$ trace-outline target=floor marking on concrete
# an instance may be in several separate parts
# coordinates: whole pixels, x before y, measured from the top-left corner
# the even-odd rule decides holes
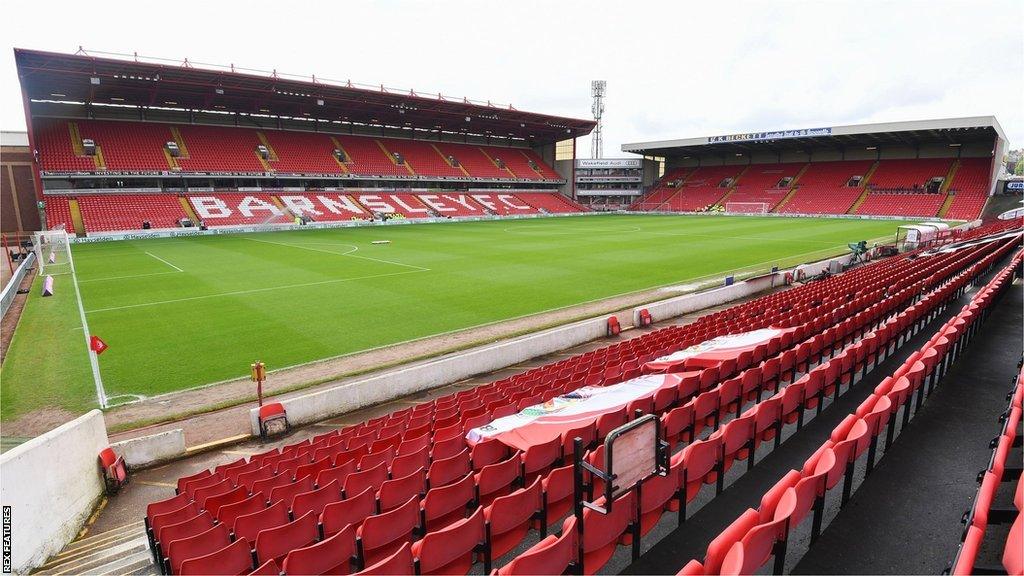
[[[163,263],[169,266],[175,270],[179,272],[184,272],[182,269],[173,264],[166,260],[147,251],[146,254]]]
[[[103,498],[84,526],[79,533],[76,540],[84,537],[88,532],[90,528],[107,505],[108,501],[106,497]]]
[[[172,488],[176,488],[178,487],[174,484],[162,482],[149,481],[139,480],[134,481],[139,484],[151,486]]]
[[[322,422],[324,423],[318,422],[317,423],[313,423],[312,426],[325,427],[336,428],[340,426],[341,425]]]
[[[378,278],[395,276],[420,272],[420,270],[411,270],[407,271],[328,280],[279,286],[261,288],[220,293],[142,303],[96,309],[85,311],[88,314],[152,306],[222,297],[242,295],[280,290],[313,286]]]
[[[220,453],[232,455],[237,455],[250,456],[258,454],[259,452],[246,451],[230,450],[224,450]]]

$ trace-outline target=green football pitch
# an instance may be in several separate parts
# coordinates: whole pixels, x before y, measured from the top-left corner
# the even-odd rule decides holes
[[[241,234],[73,245],[73,256],[90,331],[111,346],[99,359],[107,395],[150,396],[247,375],[249,363],[259,358],[275,369],[657,287],[723,276],[733,271],[765,269],[847,252],[847,242],[891,237],[899,223],[891,221],[757,217],[610,215]],[[58,276],[54,297],[41,298],[39,282],[34,286],[2,368],[2,418],[8,419],[40,407],[55,406],[80,412],[97,405],[71,276]]]

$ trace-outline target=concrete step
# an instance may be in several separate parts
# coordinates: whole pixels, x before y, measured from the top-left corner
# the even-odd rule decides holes
[[[96,568],[93,573],[101,576],[146,575],[157,575],[159,572],[153,561],[152,555],[147,550],[142,552],[138,552],[121,558],[104,566]]]
[[[73,553],[111,543],[119,540],[130,539],[144,533],[144,521],[139,521],[134,523],[126,525],[104,532],[96,533],[86,537],[75,540],[67,545],[55,558],[69,555]]]
[[[140,554],[150,555],[148,540],[145,535],[140,533],[133,538],[122,541],[117,541],[110,545],[99,545],[93,549],[85,550],[80,554],[73,554],[55,559],[40,568],[38,574],[56,575],[69,574],[92,574],[99,573],[102,568],[118,562],[129,556]]]

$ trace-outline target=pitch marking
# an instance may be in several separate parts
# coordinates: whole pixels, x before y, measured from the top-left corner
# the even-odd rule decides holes
[[[269,287],[220,293],[143,303],[120,306],[95,309],[86,311],[87,314],[160,305],[189,301],[266,292],[277,290],[305,287],[385,277],[395,276],[420,272],[421,270],[408,271],[344,278],[305,283]]]
[[[98,278],[79,280],[79,283],[95,282],[115,280],[145,277],[161,275],[176,274],[182,271],[168,271],[166,272],[161,272],[141,274],[110,277]]]
[[[171,263],[166,260],[147,251],[146,254],[165,264],[169,266],[178,272],[183,272],[183,270]]]
[[[341,256],[346,256],[379,262],[382,263],[406,267],[419,271],[428,271],[432,270],[429,268],[365,256],[354,255],[353,253],[359,250],[358,246],[343,243],[331,244],[326,245],[345,246],[352,249],[346,252],[338,252],[311,247],[306,245],[292,244],[246,237],[241,238],[252,241],[312,251],[319,252]],[[324,245],[327,243],[318,243],[318,245]]]

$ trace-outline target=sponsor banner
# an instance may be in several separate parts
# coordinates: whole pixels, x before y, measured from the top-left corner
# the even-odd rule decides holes
[[[679,374],[657,374],[644,376],[606,387],[583,387],[565,395],[556,397],[544,403],[528,407],[516,414],[495,420],[488,424],[468,431],[467,440],[472,444],[488,439],[495,439],[513,448],[524,451],[531,446],[549,442],[564,432],[596,421],[599,416],[621,409],[634,400],[651,397],[661,388],[677,386],[683,376]]]
[[[1024,180],[1008,180],[1005,182],[1004,189],[1006,191],[1011,191],[1015,192],[1024,191]]]
[[[792,328],[765,328],[749,332],[720,336],[689,347],[645,363],[644,367],[645,371],[656,372],[677,371],[676,369],[683,366],[687,368],[704,368],[714,366],[725,360],[738,357],[741,352],[753,349],[762,344],[767,344],[771,339],[793,330]]]
[[[525,214],[504,214],[500,216],[491,216],[487,215],[463,217],[459,216],[448,218],[416,218],[392,219],[385,222],[362,220],[327,222],[314,222],[304,225],[290,224],[275,224],[248,226],[226,226],[203,231],[196,228],[170,229],[128,232],[117,232],[97,233],[81,238],[68,236],[69,243],[94,243],[127,240],[138,240],[162,238],[221,235],[226,234],[334,228],[369,226],[393,226],[430,223],[440,224],[470,221],[513,220],[540,218],[579,217],[599,217],[606,214],[598,212],[546,214],[537,213]]]
[[[762,141],[804,137],[829,136],[833,133],[831,127],[820,128],[788,130],[746,133],[708,137],[708,143],[736,142],[747,141]]]
[[[609,169],[622,168],[642,168],[641,159],[635,158],[624,158],[622,159],[576,159],[576,167],[579,169],[588,169],[605,168]]]

